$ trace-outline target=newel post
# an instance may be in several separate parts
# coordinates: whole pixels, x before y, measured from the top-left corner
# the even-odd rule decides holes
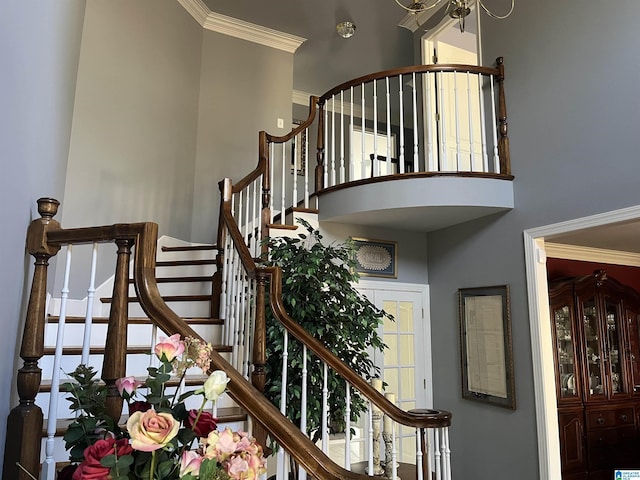
[[[261,207],[261,226],[260,239],[266,239],[269,235],[269,225],[271,221],[271,169],[269,153],[269,144],[266,131],[259,131],[259,161],[262,168],[262,184]],[[261,245],[261,254],[265,259],[268,254],[268,248],[266,244]]]
[[[224,265],[224,245],[226,240],[225,235],[226,229],[223,217],[223,210],[225,198],[225,179],[219,182],[220,197],[219,216],[216,246],[217,251],[216,256],[216,270],[212,278],[212,289],[211,312],[212,318],[221,318],[221,307],[222,285],[223,280],[222,276]]]
[[[44,336],[46,308],[47,273],[49,259],[57,254],[61,247],[48,245],[47,232],[61,229],[60,224],[52,218],[56,215],[60,203],[52,198],[41,198],[37,200],[40,218],[32,222],[28,228],[26,245],[28,253],[35,258],[35,266],[20,352],[23,363],[17,374],[17,389],[20,403],[9,414],[7,426],[6,444],[4,456],[3,480],[29,480],[28,472],[37,479],[39,475],[41,440],[43,425],[43,412],[35,403],[41,380],[41,370],[38,363],[44,352]]]
[[[504,62],[503,57],[499,57],[496,61],[499,74],[498,78],[499,100],[498,108],[499,108],[498,116],[500,137],[498,145],[498,149],[500,161],[500,165],[501,173],[507,175],[511,175],[510,156],[506,104],[504,86]]]
[[[134,242],[129,238],[116,239],[117,251],[117,257],[111,307],[105,345],[105,352],[103,364],[102,377],[108,389],[106,404],[107,414],[117,422],[121,417],[123,401],[115,385],[116,380],[126,375],[127,337],[128,314],[129,268],[129,263],[131,255],[131,248]]]
[[[266,280],[266,274],[263,269],[258,269],[256,277],[257,282],[255,327],[253,345],[253,358],[252,385],[259,391],[263,393],[266,379],[265,369],[266,359],[266,321],[265,302]],[[263,426],[259,424],[254,429],[253,434],[259,444],[266,448],[267,433]]]

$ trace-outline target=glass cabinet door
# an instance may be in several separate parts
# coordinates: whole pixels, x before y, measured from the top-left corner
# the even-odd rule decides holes
[[[587,377],[585,381],[588,396],[592,397],[605,395],[603,384],[603,361],[601,335],[599,327],[595,297],[592,297],[582,303],[583,324],[585,340],[585,350],[587,369],[585,373]]]
[[[556,341],[558,377],[560,399],[567,398],[574,398],[578,396],[578,383],[576,367],[575,348],[575,339],[573,333],[571,318],[571,311],[568,305],[563,306],[552,309]]]
[[[612,396],[626,392],[624,381],[624,376],[622,370],[622,361],[620,353],[620,345],[621,347],[620,337],[622,330],[620,323],[619,304],[605,297],[606,333],[606,344],[608,348],[608,352],[610,385],[610,391]]]
[[[636,394],[640,394],[640,313],[631,309],[626,309],[625,316],[628,325],[629,339],[629,353],[630,372],[631,376],[630,380],[630,390]]]

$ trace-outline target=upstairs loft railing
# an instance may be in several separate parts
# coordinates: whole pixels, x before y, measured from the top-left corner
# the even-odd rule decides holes
[[[271,219],[285,224],[285,212],[292,207],[308,208],[313,205],[313,194],[358,183],[393,179],[410,176],[454,175],[513,179],[511,172],[505,90],[505,73],[503,59],[498,57],[495,68],[465,65],[423,65],[385,71],[361,77],[335,87],[320,97],[311,97],[309,117],[287,135],[278,137],[265,134],[261,141],[261,153],[270,163],[268,185],[270,196]]]

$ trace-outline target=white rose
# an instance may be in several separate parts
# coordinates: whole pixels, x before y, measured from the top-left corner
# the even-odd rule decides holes
[[[220,370],[215,370],[217,371],[212,372],[208,379],[204,382],[204,392],[206,399],[211,401],[215,401],[225,392],[227,383],[230,381],[225,372]]]

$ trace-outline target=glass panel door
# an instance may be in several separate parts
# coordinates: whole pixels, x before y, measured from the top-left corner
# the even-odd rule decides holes
[[[620,353],[620,347],[621,343],[619,337],[622,331],[619,324],[620,320],[619,313],[618,304],[607,298],[605,299],[606,321],[606,342],[608,349],[609,368],[611,395],[625,393],[626,389],[623,383],[624,375],[623,377]]]
[[[603,386],[603,370],[602,366],[603,360],[601,342],[601,337],[596,310],[596,299],[593,297],[582,303],[583,323],[584,329],[587,364],[587,393],[591,396],[602,396],[605,394]]]
[[[640,327],[640,314],[636,311],[629,309],[626,310],[625,318],[628,323],[629,329],[629,354],[631,378],[630,379],[630,389],[635,393],[640,393]]]
[[[559,392],[561,398],[574,398],[578,396],[578,388],[579,382],[576,381],[576,375],[580,376],[576,370],[575,347],[575,341],[571,321],[571,312],[568,304],[561,307],[553,309],[553,316],[555,327],[557,354],[557,361],[558,377],[560,385]]]

